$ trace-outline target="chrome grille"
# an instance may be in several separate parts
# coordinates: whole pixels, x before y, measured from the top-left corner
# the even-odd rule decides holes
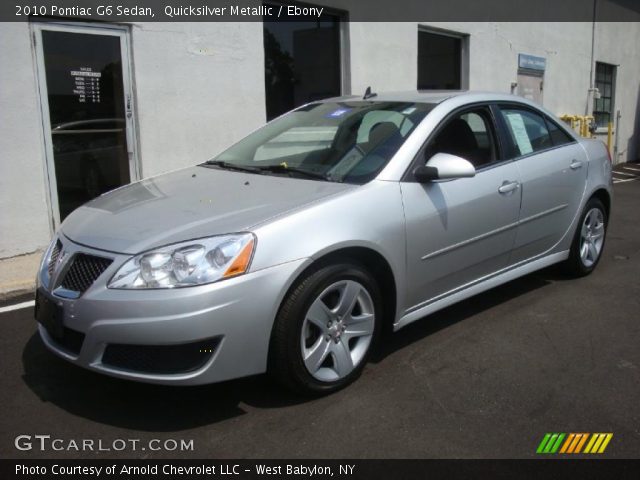
[[[76,292],[82,293],[86,291],[94,282],[111,264],[113,260],[100,257],[79,253],[73,257],[72,263],[65,276],[61,284],[62,288]]]
[[[47,269],[49,277],[53,275],[59,255],[61,251],[61,241],[57,240],[51,253],[48,265],[47,264]]]

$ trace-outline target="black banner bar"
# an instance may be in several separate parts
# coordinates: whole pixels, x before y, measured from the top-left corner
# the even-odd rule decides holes
[[[424,479],[432,480],[483,479],[577,479],[581,480],[604,479],[635,480],[640,477],[640,460],[552,459],[541,458],[522,460],[263,460],[138,460],[18,460],[0,459],[0,478],[4,480],[13,479],[129,479],[133,480],[150,479],[220,479],[253,480],[261,478],[287,478],[323,480],[364,480],[391,479],[395,480]]]
[[[349,21],[369,22],[430,21],[503,21],[525,22],[574,21],[595,21],[635,22],[640,21],[640,1],[636,0],[396,0],[310,0],[303,2],[287,0],[56,0],[18,0],[0,2],[0,22],[27,21],[50,18],[74,20],[117,22],[184,22],[301,21],[314,21],[331,10],[341,10],[347,12]]]

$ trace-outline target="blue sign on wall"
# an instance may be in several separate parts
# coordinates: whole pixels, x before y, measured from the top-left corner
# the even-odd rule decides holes
[[[519,68],[525,69],[532,70],[544,71],[546,67],[546,58],[525,54],[518,54],[518,64]]]

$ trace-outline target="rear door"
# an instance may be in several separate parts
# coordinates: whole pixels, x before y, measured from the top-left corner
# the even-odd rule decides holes
[[[578,213],[586,183],[588,163],[585,152],[578,142],[561,129],[554,121],[537,110],[519,105],[502,105],[499,110],[507,142],[510,146],[510,157],[514,159],[522,186],[522,202],[516,238],[510,264],[515,264],[545,253],[554,247],[567,233],[574,218]]]

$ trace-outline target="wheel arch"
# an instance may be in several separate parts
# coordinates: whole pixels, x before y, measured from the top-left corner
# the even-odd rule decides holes
[[[599,188],[593,192],[589,198],[596,198],[600,200],[603,204],[605,208],[606,212],[607,220],[608,221],[610,217],[611,203],[611,196],[609,192],[604,188]]]
[[[331,263],[338,261],[351,260],[356,262],[371,274],[378,284],[382,296],[383,310],[383,325],[387,328],[391,328],[395,320],[397,303],[397,284],[393,270],[390,264],[384,256],[378,251],[368,247],[358,246],[345,247],[326,253],[313,262],[312,265]]]
[[[323,251],[310,258],[308,263],[301,269],[287,287],[285,293],[281,296],[276,312],[276,316],[289,295],[297,286],[302,279],[306,277],[309,272],[321,266],[342,261],[353,261],[369,272],[377,282],[382,296],[383,310],[383,325],[385,331],[391,331],[397,314],[398,296],[398,288],[396,277],[389,261],[377,250],[368,246],[358,245],[343,245],[328,251]]]

